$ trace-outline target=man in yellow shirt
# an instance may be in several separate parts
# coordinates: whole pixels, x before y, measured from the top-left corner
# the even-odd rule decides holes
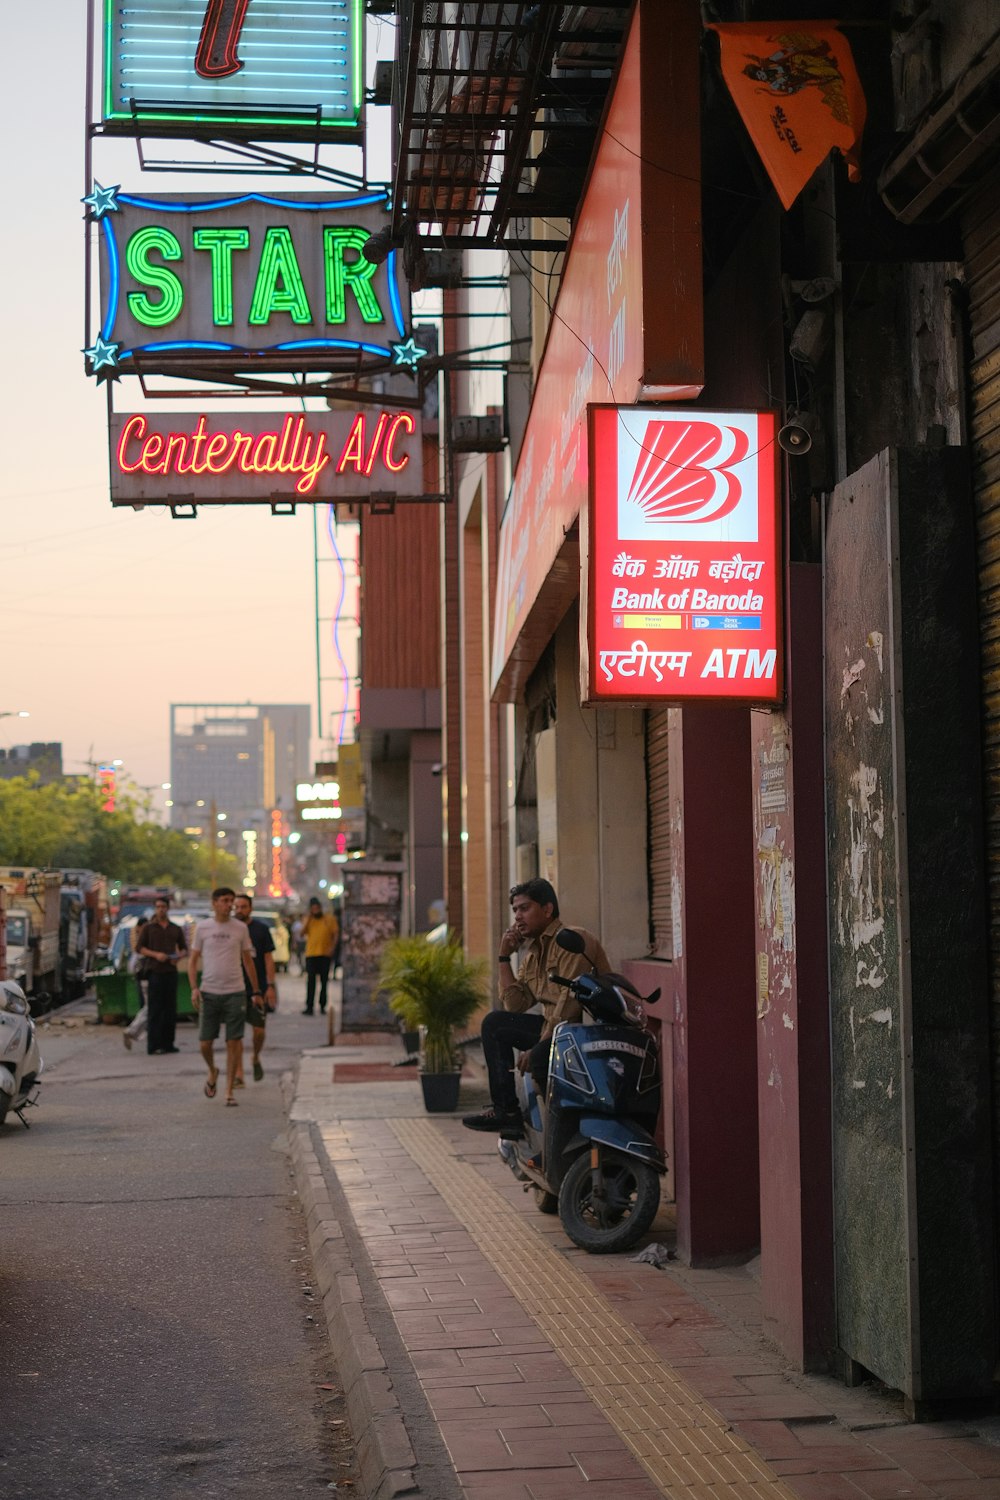
[[[305,942],[305,960],[307,979],[307,994],[304,1015],[314,1014],[317,985],[319,981],[319,1009],[321,1014],[325,1013],[327,1006],[327,988],[332,956],[335,950],[340,927],[333,913],[324,913],[319,898],[312,898],[309,903],[309,909],[303,921],[303,935]]]

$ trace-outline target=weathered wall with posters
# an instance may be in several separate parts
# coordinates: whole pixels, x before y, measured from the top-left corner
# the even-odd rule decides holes
[[[959,448],[886,450],[834,489],[827,521],[826,601],[828,794],[835,1219],[839,1345],[853,1360],[914,1400],[984,1393],[991,1387],[995,1328],[992,1256],[987,1023],[973,539],[966,456]]]

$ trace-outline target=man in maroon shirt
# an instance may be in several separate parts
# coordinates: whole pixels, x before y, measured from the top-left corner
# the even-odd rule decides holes
[[[142,973],[147,985],[148,1022],[147,1049],[149,1054],[179,1052],[175,1039],[177,1012],[177,964],[187,953],[185,937],[180,927],[169,920],[169,904],[165,896],[155,900],[153,917],[139,931],[136,942],[136,951],[143,961]]]

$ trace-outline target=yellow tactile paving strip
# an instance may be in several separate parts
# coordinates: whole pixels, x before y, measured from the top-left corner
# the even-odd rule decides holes
[[[570,1264],[512,1209],[475,1169],[455,1158],[446,1139],[429,1121],[397,1119],[386,1122],[524,1308],[668,1500],[796,1500],[791,1490],[726,1422],[663,1361],[635,1328],[622,1319],[587,1277]]]

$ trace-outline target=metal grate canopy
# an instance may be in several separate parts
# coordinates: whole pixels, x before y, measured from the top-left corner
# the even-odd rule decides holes
[[[572,218],[588,166],[598,124],[630,8],[630,0],[597,6],[544,3],[486,3],[482,0],[455,0],[451,3],[405,0],[400,17],[400,51],[395,90],[400,135],[394,178],[394,229],[400,231],[404,219],[422,225],[428,243],[553,249],[553,239],[533,240],[528,222],[533,216]]]

